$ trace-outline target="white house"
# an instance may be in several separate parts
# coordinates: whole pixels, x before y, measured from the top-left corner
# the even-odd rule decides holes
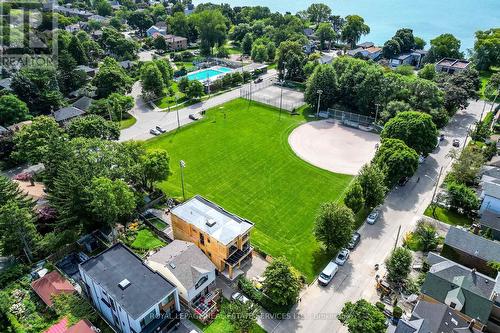
[[[480,197],[481,201],[482,199],[480,210],[479,209],[480,214],[487,210],[497,213],[500,213],[500,184],[492,182],[484,182],[482,187],[483,187]]]
[[[82,280],[82,288],[97,309],[102,315],[114,328],[117,332],[130,333],[149,333],[153,332],[164,333],[168,332],[178,325],[180,308],[177,288],[163,276],[149,267],[135,254],[123,244],[117,243],[100,254],[87,260],[79,265],[79,270]]]

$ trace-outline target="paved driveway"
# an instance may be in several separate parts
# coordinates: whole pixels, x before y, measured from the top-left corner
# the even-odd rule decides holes
[[[154,136],[149,133],[149,130],[159,125],[169,131],[175,130],[178,126],[178,122],[182,126],[192,122],[188,115],[193,113],[197,113],[222,104],[240,97],[240,89],[236,89],[220,95],[211,98],[205,101],[171,112],[163,112],[157,109],[151,107],[142,100],[141,93],[141,86],[139,81],[133,85],[131,95],[136,100],[135,105],[130,112],[138,121],[131,127],[121,131],[120,141],[137,140],[146,140]],[[262,78],[269,80],[276,75],[276,71],[272,70]]]
[[[483,106],[482,102],[472,102],[467,110],[458,112],[443,131],[447,138],[435,152],[429,156],[405,187],[394,189],[388,196],[382,210],[382,215],[375,225],[363,225],[360,230],[362,239],[357,249],[352,253],[349,261],[342,267],[329,286],[325,288],[313,283],[302,293],[300,302],[294,308],[291,313],[292,319],[281,321],[278,326],[273,327],[275,322],[264,323],[265,328],[270,332],[348,332],[335,317],[341,310],[345,302],[357,300],[363,298],[373,301],[378,299],[375,288],[375,264],[382,264],[395,245],[398,229],[401,225],[401,236],[414,228],[415,224],[431,200],[434,185],[441,165],[447,170],[451,164],[450,158],[446,157],[451,148],[451,142],[453,138],[458,138],[464,142],[468,126],[477,120]],[[418,176],[420,181],[416,182]]]

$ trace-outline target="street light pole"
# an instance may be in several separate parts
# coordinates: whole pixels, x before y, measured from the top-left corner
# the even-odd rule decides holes
[[[438,189],[440,179],[442,174],[443,168],[441,165],[440,171],[435,185],[435,186],[433,194],[431,201],[431,204],[433,208],[433,215],[434,219],[436,217],[435,214],[436,206],[435,202],[435,198],[437,191],[437,187]]]
[[[282,108],[283,89],[284,84],[284,80],[282,80],[280,81],[281,85],[280,100],[279,117],[280,121],[281,120]]]
[[[319,118],[320,106],[321,100],[321,96],[323,92],[324,91],[320,89],[317,91],[318,97],[317,110],[316,114],[316,118]]]
[[[182,160],[180,160],[180,163],[181,179],[182,192],[184,201],[186,200],[185,194],[184,177],[183,169],[184,169],[186,165],[184,161]]]

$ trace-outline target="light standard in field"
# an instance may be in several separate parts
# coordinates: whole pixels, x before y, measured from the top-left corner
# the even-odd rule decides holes
[[[317,109],[316,118],[320,118],[319,117],[320,108],[321,96],[323,92],[324,91],[320,89],[317,91],[318,97]]]
[[[181,181],[182,191],[184,202],[185,200],[185,190],[184,179],[184,175],[183,171],[186,165],[185,161],[184,160],[180,160],[179,164],[180,164],[181,177]]]
[[[281,119],[282,107],[283,89],[283,87],[285,83],[286,77],[286,62],[283,62],[283,75],[280,81],[281,85],[280,98],[280,106],[279,119]]]

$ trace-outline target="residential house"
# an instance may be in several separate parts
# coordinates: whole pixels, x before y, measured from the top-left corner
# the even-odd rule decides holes
[[[73,24],[69,25],[64,28],[65,30],[71,33],[74,33],[79,31],[83,28],[82,27],[79,21],[78,23]]]
[[[88,296],[96,308],[107,321],[113,326],[116,331],[126,333],[150,333],[154,332],[165,333],[178,325],[179,321],[178,313],[180,309],[178,293],[174,285],[160,274],[149,267],[134,253],[122,243],[117,243],[98,255],[87,260],[79,265],[79,270],[82,280],[82,289]]]
[[[43,333],[96,333],[101,331],[91,324],[88,320],[84,319],[80,320],[76,324],[69,326],[70,323],[66,317],[63,317],[59,322],[53,325]]]
[[[463,71],[470,67],[471,63],[470,61],[450,58],[444,58],[437,62],[435,66],[436,72],[443,72],[451,74]]]
[[[48,273],[36,280],[31,283],[31,286],[34,291],[48,307],[53,307],[53,301],[52,297],[64,293],[74,293],[75,289],[72,284],[61,275],[58,271],[55,270],[49,273]]]
[[[465,230],[451,226],[445,238],[442,254],[444,256],[468,267],[476,269],[485,274],[494,275],[497,273],[488,266],[488,262],[495,261],[500,263],[500,243],[495,242]]]
[[[197,318],[204,322],[210,319],[218,309],[217,301],[220,297],[220,293],[216,286],[216,267],[198,247],[193,243],[180,240],[175,240],[148,257],[146,261],[147,265],[164,276],[176,286],[178,290],[181,302],[188,307]]]
[[[73,106],[69,106],[60,109],[54,112],[53,111],[53,116],[56,121],[57,122],[62,126],[66,124],[73,119],[80,117],[85,114],[85,111],[84,111]]]
[[[93,12],[73,8],[72,9],[70,4],[66,4],[65,6],[55,5],[53,8],[54,11],[58,13],[62,14],[66,16],[77,16],[83,19],[88,19],[95,14],[91,13]]]
[[[109,2],[111,6],[114,10],[116,10],[120,9],[121,5],[118,0],[109,0]]]
[[[167,44],[167,48],[170,50],[176,51],[183,50],[187,49],[188,45],[188,41],[187,38],[168,34],[164,36],[165,40]]]
[[[347,51],[347,55],[354,57],[357,56],[362,56],[362,57],[374,60],[378,59],[381,55],[382,51],[382,48],[373,46],[366,48],[358,47],[354,49]]]
[[[500,241],[500,213],[495,212],[488,209],[485,209],[481,214],[479,221],[480,226],[482,231],[490,230],[491,231],[491,235],[494,240]]]
[[[87,111],[94,100],[92,98],[85,96],[83,96],[80,98],[72,104],[75,107],[81,110],[86,112]]]
[[[374,47],[376,45],[372,42],[365,42],[361,43],[357,45],[356,44],[356,48],[360,48],[365,49]]]
[[[184,10],[184,13],[186,16],[191,14],[193,13],[195,9],[195,5],[191,3],[187,4]]]
[[[78,70],[82,71],[86,73],[87,77],[91,77],[90,78],[94,77],[98,70],[99,69],[91,67],[84,65],[80,65],[76,67],[76,70]]]
[[[480,194],[481,205],[479,211],[481,215],[485,210],[489,210],[500,214],[500,185],[494,178],[486,182],[488,176],[486,175],[483,180],[482,186],[482,190]]]
[[[109,21],[109,19],[103,16],[95,14],[91,16],[87,19],[90,20],[96,21],[101,23],[105,23]]]
[[[457,311],[465,321],[470,322],[474,319],[474,327],[479,330],[483,330],[486,326],[490,332],[500,332],[500,297],[498,292],[500,291],[500,274],[495,280],[472,269],[468,268],[438,255],[430,254],[428,260],[431,265],[421,289],[421,300],[432,303],[442,303]]]
[[[311,38],[315,38],[315,30],[311,28],[305,28],[304,27],[303,32],[306,36],[306,37]]]
[[[166,36],[167,34],[167,28],[165,27],[159,27],[155,25],[154,25],[147,29],[146,33],[148,37],[155,37],[159,35]]]
[[[461,313],[444,304],[419,300],[412,313],[410,319],[400,319],[397,326],[389,326],[387,333],[463,333],[467,332],[472,333],[479,333],[480,331],[474,328],[474,321],[468,321],[464,319]]]
[[[389,61],[389,65],[393,68],[403,65],[410,65],[419,68],[421,67],[423,59],[427,53],[427,51],[421,50],[413,50],[410,52],[401,54],[397,56],[390,59]]]
[[[253,249],[250,245],[250,232],[253,227],[253,223],[227,211],[221,207],[198,195],[180,205],[176,206],[171,212],[172,227],[174,238],[194,243],[206,254],[215,265],[218,271],[228,278],[233,279],[243,272],[239,268],[251,261]]]
[[[123,61],[122,61],[119,63],[122,68],[125,69],[129,69],[133,67],[135,65],[133,61],[127,60]]]

